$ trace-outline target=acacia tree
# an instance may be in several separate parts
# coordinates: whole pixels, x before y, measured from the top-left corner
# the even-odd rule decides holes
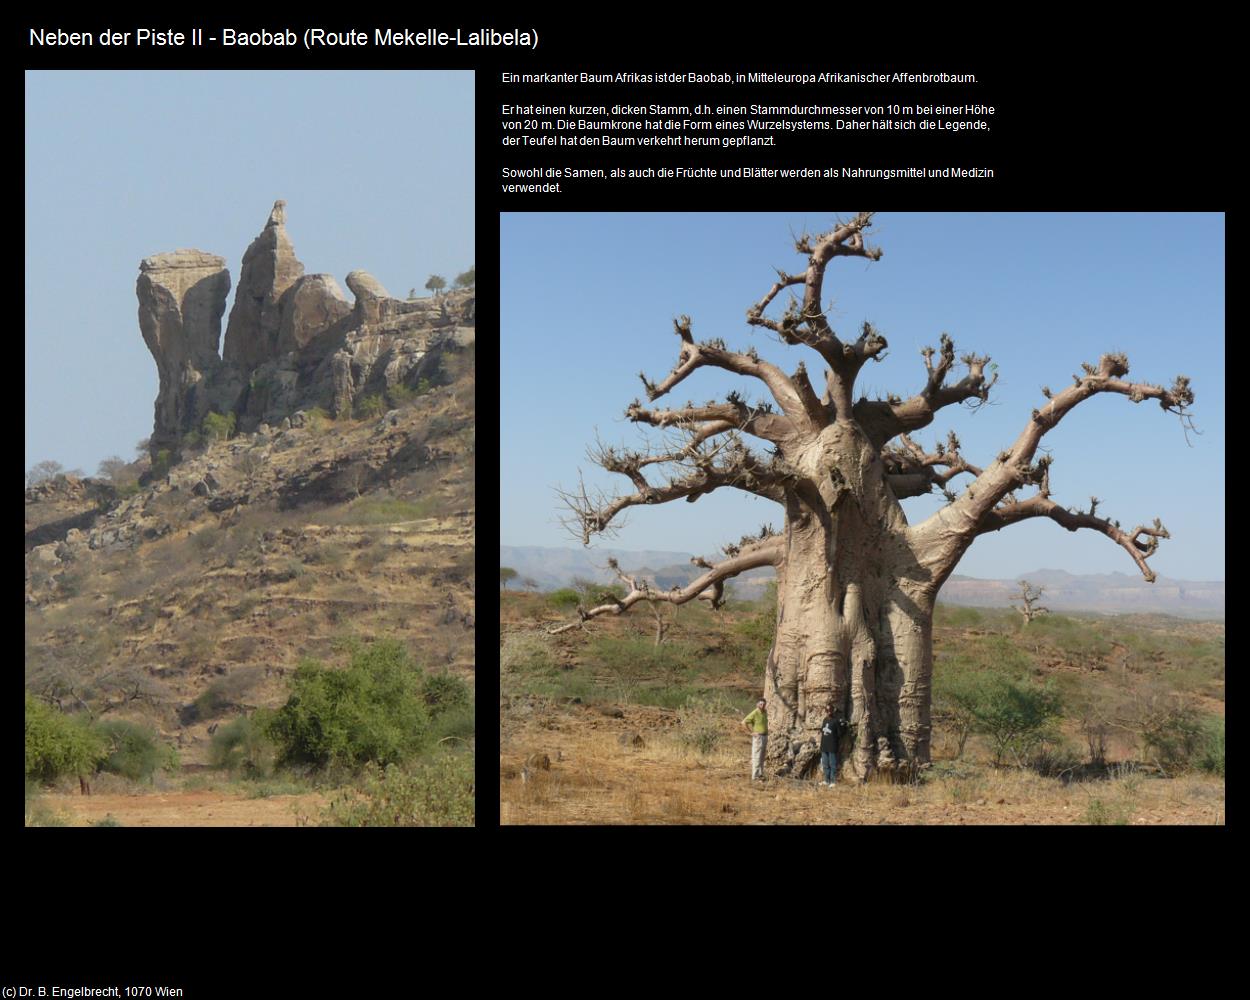
[[[725,547],[722,561],[693,560],[705,571],[687,586],[663,592],[618,570],[629,592],[599,606],[578,608],[582,622],[600,615],[622,613],[642,601],[678,604],[700,597],[721,605],[725,581],[751,568],[774,566],[778,577],[776,634],[765,666],[764,689],[770,723],[769,767],[775,774],[805,775],[819,758],[819,725],[829,702],[850,718],[854,748],[848,763],[864,779],[875,769],[904,775],[930,761],[933,608],[939,589],[976,538],[1032,518],[1049,518],[1068,530],[1091,529],[1124,547],[1149,582],[1155,578],[1146,561],[1169,534],[1159,521],[1126,531],[1115,521],[1062,506],[1051,498],[1050,457],[1037,455],[1042,438],[1079,404],[1100,393],[1116,393],[1137,402],[1150,399],[1185,419],[1194,398],[1187,378],[1179,375],[1170,388],[1126,381],[1128,359],[1111,353],[1084,369],[1029,416],[1015,441],[982,468],[965,460],[955,435],[929,452],[910,437],[952,404],[986,402],[997,375],[986,376],[989,357],[964,353],[957,381],[955,346],[948,335],[924,350],[925,384],[909,398],[855,399],[855,381],[865,363],[881,360],[887,340],[867,321],[855,339],[843,339],[832,327],[822,305],[826,268],[837,257],[882,258],[863,238],[873,213],[862,213],[817,237],[800,236],[794,246],[807,265],[794,274],[784,272],[747,312],[747,323],[773,332],[784,344],[812,349],[825,365],[823,392],[814,387],[802,359],[790,373],[760,358],[754,349],[730,351],[721,339],[696,341],[687,315],[673,321],[679,344],[676,365],[659,383],[641,375],[648,400],[655,403],[701,368],[721,368],[763,385],[772,399],[755,403],[736,390],[721,402],[650,409],[637,399],[626,408],[626,419],[678,436],[655,450],[635,451],[598,445],[591,455],[602,468],[628,477],[635,489],[621,496],[593,495],[583,487],[563,495],[584,544],[630,507],[697,499],[717,489],[734,488],[776,502],[785,516],[782,532],[768,528]],[[949,503],[919,524],[908,524],[899,500],[936,490]],[[787,288],[798,290],[779,317],[770,308]],[[957,496],[951,482],[962,474],[973,478]],[[747,446],[746,437],[764,442],[764,454]]]

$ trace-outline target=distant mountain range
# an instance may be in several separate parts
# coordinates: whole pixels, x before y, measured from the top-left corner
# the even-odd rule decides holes
[[[1046,589],[1041,603],[1052,610],[1116,613],[1152,612],[1192,617],[1223,617],[1225,613],[1225,583],[1221,581],[1187,581],[1160,577],[1151,585],[1139,575],[1124,573],[1077,575],[1063,570],[1041,569],[1008,579],[986,580],[954,574],[943,587],[938,598],[948,604],[1002,608],[1012,603],[1020,578]],[[702,571],[690,564],[691,554],[678,552],[500,546],[500,564],[517,570],[519,578],[515,586],[528,579],[544,591],[570,585],[577,578],[606,583],[616,579],[606,562],[609,557],[617,558],[625,572],[642,576],[664,589],[690,582]],[[748,571],[730,583],[740,598],[758,597],[774,572],[767,568]]]

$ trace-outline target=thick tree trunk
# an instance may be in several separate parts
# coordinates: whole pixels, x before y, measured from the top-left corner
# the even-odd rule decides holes
[[[778,568],[778,615],[775,642],[768,659],[764,689],[770,725],[769,765],[773,773],[803,778],[813,772],[819,759],[819,727],[830,704],[851,724],[838,762],[862,780],[877,772],[906,777],[930,760],[932,598],[926,573],[919,567],[906,538],[906,524],[896,500],[882,482],[881,465],[867,445],[853,429],[843,428],[814,459],[827,471],[812,480],[839,484],[818,497],[793,495],[787,505],[785,558]]]

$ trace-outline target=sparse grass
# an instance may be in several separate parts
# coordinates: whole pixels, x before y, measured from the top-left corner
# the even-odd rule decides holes
[[[990,738],[973,733],[961,761],[942,758],[955,750],[945,719],[935,720],[935,762],[914,785],[858,784],[846,769],[836,789],[821,789],[818,782],[777,779],[762,787],[748,783],[748,744],[737,724],[758,694],[763,664],[752,648],[772,636],[765,613],[746,602],[713,616],[703,608],[673,608],[668,639],[675,663],[654,652],[648,616],[598,619],[586,634],[575,631],[553,638],[541,631],[553,618],[551,594],[503,593],[505,630],[502,635],[501,820],[505,823],[923,823],[927,824],[1224,823],[1223,721],[1200,715],[1189,771],[1162,778],[1148,762],[1138,733],[1114,727],[1104,741],[1104,764],[1090,763],[1082,712],[1102,713],[1123,724],[1136,693],[1147,705],[1166,706],[1169,670],[1186,671],[1189,660],[1218,655],[1195,678],[1223,696],[1221,628],[1138,616],[1102,619],[1061,616],[1056,641],[1036,625],[1023,630],[1014,611],[993,609],[938,609],[935,680],[964,675],[984,677],[1036,691],[1049,681],[1066,714],[1017,758],[1007,751],[1010,767],[994,769]],[[694,721],[686,721],[689,700],[721,694],[739,705],[701,745]],[[1119,651],[1098,657],[1099,643],[1123,648],[1136,635],[1142,654],[1125,674],[1119,667]],[[536,749],[551,755],[552,768],[521,782],[518,766]],[[644,746],[624,749],[617,738],[628,731],[642,734]],[[623,691],[618,674],[641,665]],[[621,706],[623,719],[599,711],[603,705]]]
[[[391,524],[436,516],[438,505],[434,498],[427,497],[416,501],[409,501],[390,498],[364,498],[351,504],[343,519],[344,524],[368,525]]]

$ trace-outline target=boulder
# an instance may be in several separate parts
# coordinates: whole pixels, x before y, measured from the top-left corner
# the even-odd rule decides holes
[[[314,341],[352,314],[353,308],[347,301],[332,275],[325,274],[314,274],[301,276],[284,294],[281,303],[281,317],[276,349],[280,354],[304,350]]]
[[[368,272],[361,270],[349,272],[346,278],[346,283],[356,298],[354,310],[354,317],[358,324],[380,321],[386,303],[392,298],[382,284]]]

